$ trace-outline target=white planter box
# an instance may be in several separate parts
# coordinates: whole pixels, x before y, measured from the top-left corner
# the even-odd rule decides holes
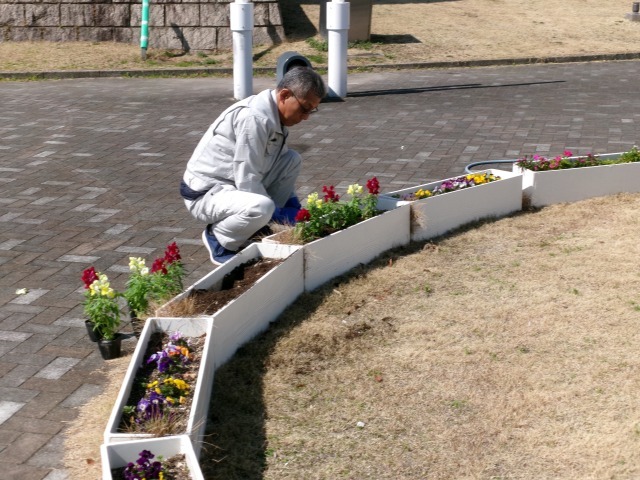
[[[393,203],[387,202],[386,208],[382,208],[379,202],[378,207],[389,210],[381,214],[323,238],[318,239],[303,246],[304,256],[304,287],[306,291],[312,291],[333,278],[346,272],[360,264],[366,264],[385,251],[409,243],[409,232],[410,212],[407,206],[396,208]],[[275,241],[273,236],[264,238],[263,242],[271,242]]]
[[[536,172],[531,170],[521,169],[514,164],[514,171],[523,173],[523,191],[526,204],[533,207],[539,207],[566,202],[573,202],[590,198],[621,193],[634,193],[640,191],[640,184],[638,180],[640,173],[640,163],[627,163],[615,165],[608,165]],[[622,153],[612,153],[614,154],[598,155],[599,158],[610,159],[618,158]]]
[[[123,409],[127,404],[138,368],[147,360],[146,350],[151,334],[158,332],[172,333],[179,330],[184,336],[195,337],[206,333],[206,338],[200,363],[186,432],[182,432],[191,438],[197,457],[200,452],[205,430],[214,374],[214,362],[212,352],[214,321],[210,318],[150,318],[146,322],[139,339],[105,430],[104,443],[109,444],[145,438],[152,438],[150,434],[118,432],[118,427],[121,421]]]
[[[253,243],[227,262],[217,268],[191,286],[184,292],[173,299],[170,303],[188,296],[193,289],[219,290],[224,276],[239,266],[255,258],[272,258],[283,259],[282,263],[278,265],[260,279],[246,292],[209,317],[213,319],[213,328],[212,351],[215,369],[231,358],[238,348],[266,329],[304,290],[303,269],[303,255],[301,246]]]
[[[501,177],[501,180],[442,194],[427,198],[411,201],[402,201],[392,195],[405,195],[413,193],[420,189],[431,190],[446,180],[442,180],[383,194],[381,200],[391,203],[410,204],[412,212],[411,233],[411,241],[422,241],[436,237],[461,226],[480,219],[493,217],[497,218],[522,210],[522,176],[518,173],[492,169],[475,172],[482,173],[488,172]]]
[[[125,467],[129,462],[135,462],[139,457],[139,453],[145,449],[151,452],[155,455],[154,462],[159,455],[166,459],[178,454],[184,454],[188,466],[190,471],[190,480],[204,480],[194,449],[188,436],[184,435],[158,438],[151,438],[106,445],[101,445],[102,480],[112,480],[111,470],[117,468]]]

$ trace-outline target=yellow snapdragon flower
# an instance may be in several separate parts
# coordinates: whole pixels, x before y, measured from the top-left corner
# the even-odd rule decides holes
[[[363,192],[363,187],[360,185],[356,184],[352,184],[351,186],[350,184],[347,190],[347,194],[353,196],[360,194]]]
[[[98,295],[110,298],[115,298],[115,292],[110,286],[107,276],[104,274],[100,274],[97,281],[96,279],[90,286],[90,296]]]

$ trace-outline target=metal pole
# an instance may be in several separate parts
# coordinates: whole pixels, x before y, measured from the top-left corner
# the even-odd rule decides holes
[[[328,58],[328,84],[329,96],[343,98],[347,96],[347,60],[348,34],[350,23],[350,3],[343,0],[335,0],[327,3]]]
[[[149,35],[148,25],[149,23],[149,10],[150,4],[149,0],[142,0],[141,27],[140,45],[141,47],[141,56],[142,60],[146,60]]]
[[[233,38],[233,69],[234,97],[237,101],[243,99],[253,94],[252,50],[252,32],[254,24],[253,9],[253,4],[245,0],[238,0],[230,4],[230,22]]]

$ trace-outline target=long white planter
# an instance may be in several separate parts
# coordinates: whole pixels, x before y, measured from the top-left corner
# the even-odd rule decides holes
[[[526,204],[533,207],[539,207],[566,202],[573,202],[590,198],[621,193],[631,193],[640,192],[640,163],[627,163],[615,165],[607,165],[548,171],[536,171],[521,169],[514,164],[514,171],[523,173],[523,192]],[[610,159],[618,158],[622,153],[611,153],[613,154],[598,155],[599,158]]]
[[[190,473],[190,478],[185,480],[205,480],[199,465],[198,459],[189,437],[184,435],[158,438],[151,438],[124,442],[115,444],[101,445],[102,477],[103,480],[112,480],[111,470],[117,468],[125,467],[129,462],[135,462],[139,457],[139,453],[146,449],[155,455],[154,462],[159,455],[166,459],[178,454],[184,454]]]
[[[284,260],[261,278],[248,290],[208,318],[213,319],[213,329],[212,352],[215,369],[231,358],[238,348],[266,329],[304,290],[303,257],[301,246],[253,243],[233,258],[190,286],[187,290],[173,299],[170,303],[177,301],[189,295],[193,289],[220,290],[224,276],[239,266],[256,258],[273,258]]]
[[[410,212],[408,206],[404,206],[396,208],[396,204],[388,203],[385,208],[377,207],[388,211],[350,227],[304,245],[304,287],[306,291],[312,291],[333,278],[346,272],[360,264],[366,264],[385,251],[392,248],[408,244],[410,240],[409,235]],[[264,243],[274,242],[274,236],[263,238]]]
[[[492,169],[475,172],[482,173],[488,172],[502,178],[493,182],[414,201],[399,201],[399,197],[413,193],[420,189],[431,190],[443,183],[446,179],[388,193],[381,195],[380,202],[409,204],[412,210],[411,233],[411,241],[421,241],[436,237],[471,222],[485,218],[501,217],[522,209],[522,176],[518,173]]]
[[[207,416],[214,375],[214,362],[212,351],[214,330],[213,318],[150,318],[146,322],[139,339],[105,430],[104,443],[109,444],[152,437],[146,434],[118,432],[118,427],[121,421],[123,409],[127,404],[138,368],[147,360],[146,350],[152,333],[163,332],[172,333],[179,330],[184,336],[194,337],[206,334],[205,342],[199,368],[189,417],[185,434],[189,436],[193,442],[196,456],[199,456],[206,425]]]

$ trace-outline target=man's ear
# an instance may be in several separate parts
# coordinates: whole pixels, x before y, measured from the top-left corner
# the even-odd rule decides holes
[[[277,96],[279,101],[284,101],[291,96],[291,91],[285,87],[277,92]]]

